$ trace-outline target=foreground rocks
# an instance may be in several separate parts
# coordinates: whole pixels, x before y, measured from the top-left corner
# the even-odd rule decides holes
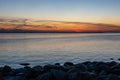
[[[14,69],[7,65],[3,66],[5,67],[0,67],[0,80],[120,80],[120,63],[114,62],[115,61],[109,62],[88,62],[90,61],[86,62],[75,64],[71,62],[66,62],[62,65],[59,64],[61,63],[57,63],[54,65],[48,64],[43,66],[37,65],[39,66],[30,67],[28,63],[24,63],[20,64],[21,66],[22,64],[23,68]]]

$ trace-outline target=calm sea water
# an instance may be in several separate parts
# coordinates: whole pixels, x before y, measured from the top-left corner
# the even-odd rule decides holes
[[[62,63],[69,61],[76,63],[82,62],[85,61],[110,61],[110,58],[114,58],[114,59],[116,62],[119,57],[120,59],[120,33],[103,33],[95,34],[97,33],[92,34],[68,33],[1,33],[0,36],[0,66],[6,65],[6,64],[14,67],[18,67],[19,65],[19,63],[26,62],[31,63],[32,67],[34,65],[40,65],[49,64],[47,63],[53,64],[57,62]]]

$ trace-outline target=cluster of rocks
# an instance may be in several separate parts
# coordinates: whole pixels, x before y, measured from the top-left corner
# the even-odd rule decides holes
[[[22,63],[21,65],[25,66],[22,68],[14,69],[9,66],[5,65],[4,67],[0,67],[0,80],[120,80],[120,63],[114,61],[110,62],[92,62],[86,61],[88,62],[84,62],[76,64],[75,64],[71,62],[66,62],[62,65],[59,64],[61,63],[57,63],[53,65],[49,64],[42,66],[38,66],[30,67],[28,63]]]

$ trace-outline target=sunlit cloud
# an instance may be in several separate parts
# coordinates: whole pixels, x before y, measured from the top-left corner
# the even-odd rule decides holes
[[[28,31],[41,32],[120,32],[120,26],[110,24],[94,23],[77,22],[73,22],[57,21],[46,21],[48,20],[44,21],[46,20],[41,21],[43,20],[38,21],[25,19],[21,19],[17,20],[11,19],[12,20],[8,19],[0,19],[0,30],[1,32],[14,31],[12,32],[17,31],[15,32],[23,31],[28,32],[26,31],[30,32]]]

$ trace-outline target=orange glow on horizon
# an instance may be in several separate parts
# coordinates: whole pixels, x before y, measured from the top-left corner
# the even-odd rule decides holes
[[[55,32],[53,31],[58,32],[120,32],[120,26],[113,25],[109,24],[101,24],[89,23],[75,22],[71,22],[55,21],[32,21],[28,20],[25,22],[24,20],[20,22],[19,20],[17,21],[16,19],[16,22],[9,21],[5,22],[0,22],[0,30],[19,30],[34,31],[40,31],[45,32],[43,31],[47,32],[51,31],[49,32]]]

